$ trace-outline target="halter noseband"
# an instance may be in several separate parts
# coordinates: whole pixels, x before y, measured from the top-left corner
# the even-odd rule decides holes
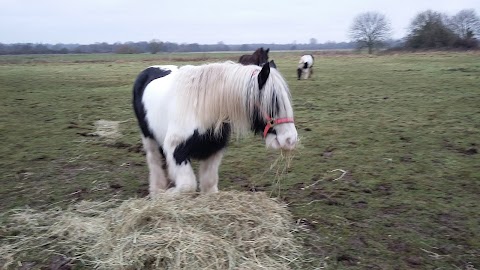
[[[267,135],[269,130],[274,128],[276,125],[286,123],[294,123],[294,118],[279,118],[279,119],[268,117],[270,116],[266,116],[267,122],[263,134],[263,135],[265,139]]]

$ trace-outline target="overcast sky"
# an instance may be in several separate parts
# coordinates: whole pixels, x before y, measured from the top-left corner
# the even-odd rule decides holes
[[[480,9],[480,0],[335,0],[331,1],[313,0],[300,0],[294,1],[278,0],[120,0],[0,0],[0,43],[30,42],[35,43],[75,43],[88,44],[98,42],[107,42],[148,41],[155,39],[180,43],[189,43],[212,44],[222,41],[227,44],[260,43],[308,43],[311,37],[322,43],[328,41],[348,41],[348,29],[354,17],[360,13],[368,11],[376,11],[384,14],[391,22],[394,39],[403,37],[412,18],[419,12],[431,9],[452,15],[463,9],[474,8],[479,15]]]

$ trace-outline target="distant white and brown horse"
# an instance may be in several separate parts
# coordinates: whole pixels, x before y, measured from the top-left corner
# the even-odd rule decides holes
[[[311,78],[313,71],[314,59],[313,55],[303,55],[300,59],[299,64],[297,68],[297,76],[298,80]]]
[[[267,148],[278,149],[293,149],[297,142],[297,131],[293,122],[293,113],[288,85],[280,73],[267,62],[263,67],[252,65],[247,66],[231,62],[206,64],[199,66],[155,66],[147,68],[138,75],[133,88],[133,106],[140,127],[149,170],[149,191],[152,196],[167,190],[173,192],[193,192],[197,190],[197,180],[191,165],[191,158],[200,160],[198,175],[199,189],[202,193],[218,192],[218,169],[232,131],[240,135],[251,132],[263,134]]]

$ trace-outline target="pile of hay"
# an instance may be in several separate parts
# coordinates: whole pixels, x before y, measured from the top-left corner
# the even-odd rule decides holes
[[[47,258],[53,254],[63,254],[86,265],[102,269],[287,269],[294,268],[300,256],[300,247],[294,238],[292,218],[285,205],[281,204],[261,193],[221,192],[213,195],[204,195],[160,196],[154,200],[144,199],[131,199],[126,201],[88,202],[81,202],[64,210],[58,209],[42,212],[30,210],[15,211],[3,219],[2,230],[8,234],[14,230],[16,235],[3,238],[0,242],[0,264],[16,265],[19,257],[26,252],[34,253],[41,252]]]
[[[115,140],[121,137],[122,135],[120,132],[120,128],[119,128],[121,121],[120,121],[99,120],[95,122],[95,126],[96,130],[93,134],[94,135],[108,139],[113,140]]]

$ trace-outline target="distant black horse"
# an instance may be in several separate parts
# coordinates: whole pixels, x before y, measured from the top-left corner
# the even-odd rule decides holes
[[[265,51],[262,46],[256,50],[252,55],[242,55],[239,60],[239,64],[240,63],[244,65],[252,65],[262,66],[266,63],[268,62],[268,55],[269,49],[268,47]]]

